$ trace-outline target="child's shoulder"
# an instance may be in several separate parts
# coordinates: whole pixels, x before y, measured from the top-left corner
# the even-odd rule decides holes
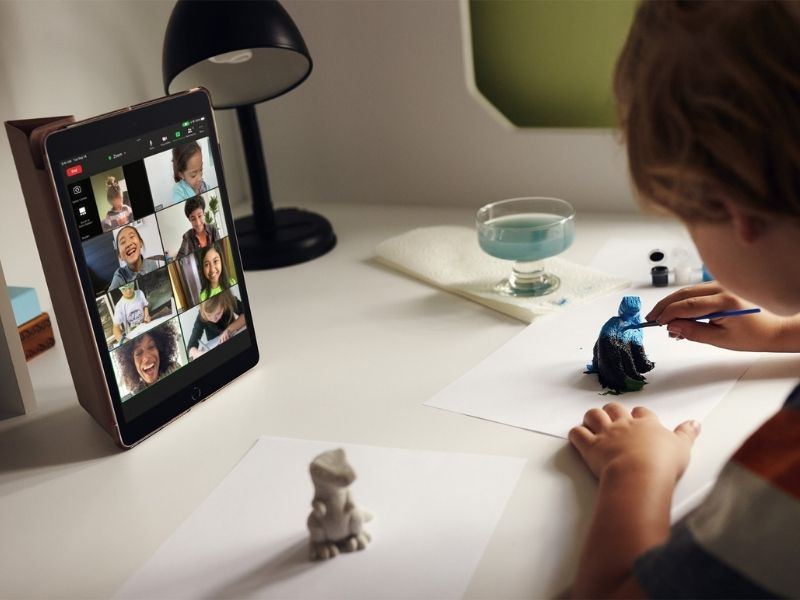
[[[668,543],[649,552],[638,559],[636,567],[637,577],[645,590],[651,595],[679,596],[684,593],[698,597],[708,592],[720,597],[745,594],[749,597],[800,597],[800,572],[796,567],[796,548],[800,524],[800,386],[789,397],[784,407],[766,422],[738,449],[724,468],[709,495],[685,521],[676,526]],[[668,584],[669,571],[677,576]]]
[[[173,189],[173,202],[175,202],[188,199],[196,195],[195,194],[191,187],[184,180],[180,180],[174,184]]]

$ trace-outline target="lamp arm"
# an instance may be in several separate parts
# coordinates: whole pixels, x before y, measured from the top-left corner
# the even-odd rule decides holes
[[[259,231],[268,238],[276,228],[274,211],[268,181],[266,165],[255,106],[251,104],[242,106],[236,108],[250,184],[254,220]]]

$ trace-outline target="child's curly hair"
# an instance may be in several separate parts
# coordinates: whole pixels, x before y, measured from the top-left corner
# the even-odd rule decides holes
[[[728,218],[722,198],[755,212],[800,218],[800,3],[773,1],[717,2],[713,1],[645,0],[639,7],[616,69],[614,87],[633,183],[644,200],[663,207],[684,220],[723,221]]]
[[[178,354],[177,333],[172,323],[151,330],[139,336],[122,346],[117,352],[116,356],[122,377],[128,389],[135,393],[148,386],[141,378],[136,368],[133,357],[137,348],[144,343],[148,336],[153,340],[159,353],[159,379],[165,374],[175,369],[178,363]]]

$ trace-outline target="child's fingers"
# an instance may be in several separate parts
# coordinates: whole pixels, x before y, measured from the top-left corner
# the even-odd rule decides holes
[[[655,417],[655,413],[649,409],[645,407],[641,406],[637,406],[632,409],[631,414],[635,418]]]
[[[713,323],[705,323],[683,319],[678,319],[668,324],[667,331],[675,337],[679,336],[687,340],[719,346],[723,345],[730,334],[726,329]]]
[[[677,319],[689,319],[716,312],[743,308],[741,300],[728,294],[716,294],[708,296],[693,297],[678,301],[673,303],[664,309],[657,319],[662,324],[671,322]]]
[[[594,433],[596,433],[611,423],[611,418],[609,414],[600,408],[593,408],[586,412],[584,416],[583,423],[584,426]]]
[[[569,442],[583,455],[585,449],[589,447],[593,442],[595,436],[589,429],[584,426],[576,426],[569,431],[568,438]]]
[[[697,297],[710,296],[722,292],[723,288],[716,282],[710,282],[683,288],[672,293],[661,299],[645,317],[645,321],[659,320],[663,312],[674,303]],[[699,316],[698,315],[684,315],[682,316]]]
[[[623,418],[627,417],[629,414],[626,408],[622,404],[615,402],[606,404],[602,409],[608,414],[612,421],[616,421]]]
[[[680,424],[674,429],[674,433],[684,438],[692,445],[700,432],[701,427],[699,422],[694,420],[689,420]]]

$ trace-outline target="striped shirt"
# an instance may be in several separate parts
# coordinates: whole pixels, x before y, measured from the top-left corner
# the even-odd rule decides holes
[[[638,558],[634,567],[635,574],[644,591],[652,598],[700,598],[704,597],[749,598],[800,597],[800,452],[800,385],[790,395],[782,409],[757,430],[737,451],[723,469],[712,491],[699,507],[674,527],[669,540]]]

